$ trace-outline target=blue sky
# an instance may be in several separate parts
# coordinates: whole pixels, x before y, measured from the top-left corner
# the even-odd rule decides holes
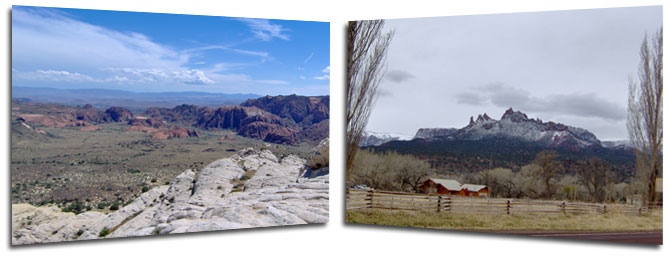
[[[264,95],[296,94],[303,95],[329,95],[330,62],[329,58],[330,38],[329,23],[280,20],[108,11],[37,7],[12,6],[12,86],[67,88],[99,88],[149,92],[160,91],[196,91],[226,93],[252,93]]]

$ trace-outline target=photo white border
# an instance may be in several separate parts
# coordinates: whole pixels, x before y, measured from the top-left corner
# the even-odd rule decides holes
[[[661,0],[592,0],[587,2],[582,0],[544,1],[519,0],[443,1],[409,0],[400,1],[330,0],[325,1],[287,0],[208,1],[204,0],[164,1],[119,0],[114,1],[58,0],[11,0],[6,3],[1,21],[4,31],[2,73],[6,89],[2,92],[5,105],[0,105],[3,124],[0,128],[4,146],[1,157],[5,169],[0,184],[5,187],[0,193],[3,222],[0,231],[0,243],[4,244],[2,257],[190,257],[350,257],[411,257],[427,255],[451,257],[628,257],[669,257],[668,248],[586,241],[546,239],[491,234],[344,224],[344,118],[344,94],[345,28],[347,20],[422,17],[559,10],[656,5],[663,5]],[[295,226],[264,229],[237,230],[167,236],[88,241],[75,243],[51,244],[14,248],[10,247],[10,201],[9,194],[10,138],[9,123],[10,119],[11,5],[24,5],[205,15],[324,21],[331,22],[331,153],[330,222],[325,225]]]

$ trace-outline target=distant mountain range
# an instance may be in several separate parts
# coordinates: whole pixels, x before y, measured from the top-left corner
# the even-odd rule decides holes
[[[411,140],[413,136],[411,135],[396,133],[385,133],[379,132],[365,131],[362,136],[359,145],[364,147],[367,146],[378,146],[387,142],[394,141],[400,141]]]
[[[82,106],[70,106],[59,104],[48,104],[36,102],[25,102],[14,98],[12,104],[12,116],[16,118],[12,130],[22,134],[43,137],[25,129],[31,129],[30,124],[48,127],[80,127],[80,131],[93,131],[101,129],[95,125],[110,123],[124,123],[130,126],[127,131],[142,131],[152,134],[152,138],[159,139],[199,137],[200,133],[193,129],[188,129],[183,126],[206,130],[233,129],[241,136],[260,139],[267,142],[295,145],[302,142],[317,143],[329,135],[329,96],[310,97],[306,96],[288,95],[290,96],[268,96],[256,99],[250,99],[239,105],[212,107],[184,104],[170,108],[162,107],[151,107],[139,112],[137,117],[131,110],[123,107],[113,106],[106,109],[97,109],[89,104]]]
[[[544,122],[539,119],[530,119],[526,114],[519,111],[514,111],[511,107],[502,116],[500,120],[493,119],[486,114],[478,115],[476,120],[472,116],[469,123],[466,127],[456,130],[452,130],[446,133],[427,139],[442,138],[449,140],[479,140],[491,138],[502,138],[513,139],[525,142],[535,143],[545,147],[561,147],[575,150],[592,146],[601,146],[600,142],[594,134],[585,129],[565,125],[560,123],[551,122]]]
[[[422,140],[426,141],[441,140],[481,140],[495,138],[501,138],[537,144],[541,146],[555,148],[564,148],[576,150],[593,146],[600,146],[610,148],[623,148],[630,147],[630,143],[626,141],[612,141],[602,142],[592,133],[585,129],[566,125],[550,121],[546,123],[539,119],[530,119],[525,113],[509,108],[498,121],[490,117],[486,113],[478,115],[476,119],[472,116],[468,125],[462,128],[420,128],[413,138],[403,137],[393,137],[388,134],[376,132],[372,133],[368,132],[364,133],[360,146],[378,146],[386,142],[402,140]]]
[[[545,150],[553,150],[557,152],[560,158],[566,162],[566,166],[574,165],[575,161],[596,157],[600,158],[613,165],[613,169],[620,175],[630,176],[634,171],[634,155],[632,149],[627,141],[601,141],[592,133],[585,129],[554,122],[544,122],[539,119],[532,119],[522,112],[509,108],[498,121],[485,114],[470,118],[468,125],[462,128],[420,128],[412,139],[404,139],[389,137],[379,137],[380,133],[370,134],[365,134],[360,145],[378,151],[393,151],[405,154],[411,154],[430,161],[433,166],[439,169],[455,172],[476,172],[488,168],[499,167],[518,168],[532,161],[539,152]]]
[[[261,97],[260,95],[252,94],[234,94],[212,93],[190,91],[180,92],[137,92],[109,89],[63,89],[36,87],[22,87],[12,86],[12,98],[30,102],[52,103],[70,105],[81,105],[90,104],[98,108],[105,108],[113,106],[119,106],[131,108],[166,107],[173,107],[182,104],[187,104],[214,107],[226,105],[238,105],[246,100]]]

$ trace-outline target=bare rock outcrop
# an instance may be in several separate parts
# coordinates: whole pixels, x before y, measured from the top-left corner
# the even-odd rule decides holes
[[[292,155],[280,159],[267,150],[260,151],[249,148],[241,151],[231,157],[215,161],[197,173],[188,169],[175,178],[169,185],[156,187],[141,195],[130,204],[113,213],[105,214],[100,212],[90,211],[76,215],[62,212],[57,207],[36,207],[26,204],[12,204],[12,245],[65,241],[191,232],[328,222],[328,189],[329,177],[327,172],[317,176],[305,177],[305,160]]]

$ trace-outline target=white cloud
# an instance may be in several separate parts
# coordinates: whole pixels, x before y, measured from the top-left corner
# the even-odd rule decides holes
[[[291,83],[281,80],[260,80],[254,79],[250,76],[246,74],[211,74],[210,77],[216,81],[226,85],[250,85],[259,84],[282,85],[288,85]]]
[[[26,66],[38,64],[43,67],[60,67],[64,70],[98,70],[104,67],[122,67],[155,68],[177,70],[182,69],[189,58],[189,54],[184,54],[154,42],[147,36],[137,33],[123,33],[71,19],[60,14],[42,9],[33,9],[17,8],[12,10],[12,49],[13,63],[23,70],[33,70],[38,68],[25,69]]]
[[[330,67],[329,65],[321,71],[325,74],[321,76],[314,77],[314,79],[319,80],[329,80],[330,78]]]
[[[269,52],[260,50],[244,49],[231,46],[214,45],[182,50],[158,43],[146,35],[133,32],[121,32],[79,21],[53,9],[33,8],[13,8],[12,13],[12,80],[18,84],[43,83],[53,82],[110,84],[121,87],[142,84],[149,86],[164,86],[168,88],[186,85],[212,85],[220,89],[230,89],[234,91],[241,91],[235,86],[248,86],[248,90],[257,87],[257,91],[263,91],[262,85],[290,85],[287,81],[270,78],[257,79],[245,74],[223,74],[235,70],[243,70],[250,66],[258,65],[258,62],[242,63],[210,63],[206,67],[190,68],[190,64],[202,65],[206,64],[201,58],[195,62],[191,59],[202,55],[201,51],[217,49],[245,56],[257,57],[263,62],[273,59]],[[249,19],[240,19],[248,25],[256,36],[264,40],[280,39],[289,40],[288,30],[267,20]]]
[[[251,29],[252,33],[258,38],[264,41],[269,41],[275,38],[279,38],[284,40],[288,40],[291,38],[287,35],[283,33],[289,30],[284,28],[278,24],[272,24],[268,19],[264,19],[241,18],[237,20],[239,20],[246,23]]]
[[[304,61],[304,63],[308,63],[314,55],[313,51]]]
[[[180,80],[185,83],[190,84],[211,84],[215,82],[208,78],[207,77],[203,71],[202,71],[194,69],[190,70],[185,70],[174,72],[173,73],[173,74],[176,79]]]
[[[100,81],[91,77],[91,76],[75,72],[66,71],[62,70],[45,70],[39,69],[34,71],[28,72],[21,72],[15,69],[12,69],[12,76],[18,79],[38,81],[45,81],[68,82],[95,82]]]
[[[239,54],[260,57],[266,59],[271,58],[270,54],[268,52],[262,51],[257,51],[241,49],[228,47],[229,46],[219,45],[209,45],[211,46],[207,46],[189,49],[182,51],[185,53],[190,53],[199,51],[212,50],[219,50],[230,51]]]
[[[119,74],[113,78],[126,78],[119,80],[113,80],[116,81],[126,81],[138,83],[173,83],[175,82],[180,83],[201,85],[204,84],[212,84],[215,82],[207,77],[203,71],[195,69],[189,69],[172,71],[168,71],[156,68],[148,69],[126,68],[108,68],[104,70]]]

